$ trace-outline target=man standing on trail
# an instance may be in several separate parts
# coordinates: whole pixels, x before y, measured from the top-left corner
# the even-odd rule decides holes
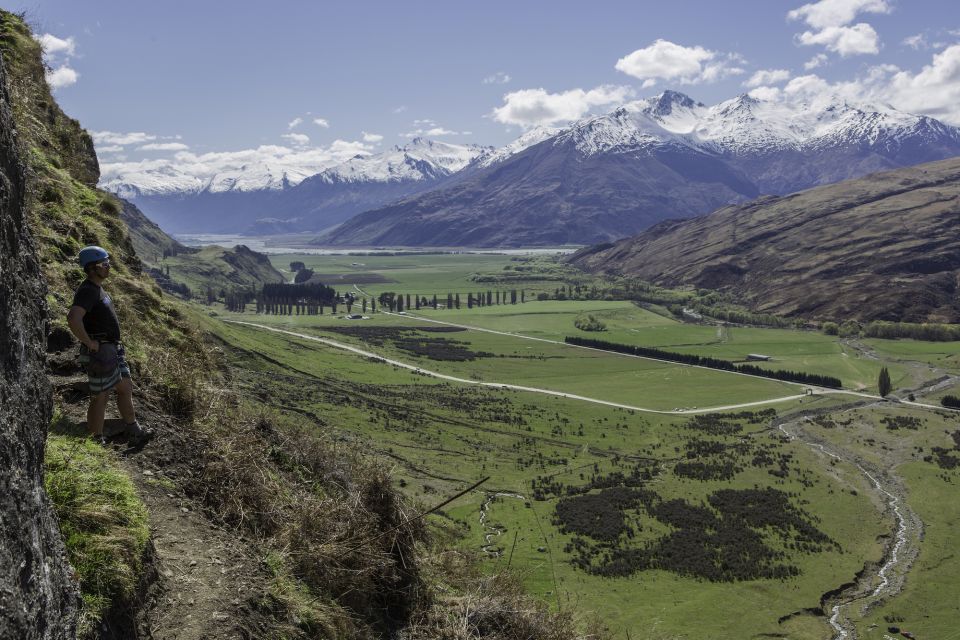
[[[130,446],[135,447],[142,445],[152,436],[152,430],[144,429],[137,421],[133,404],[130,370],[124,358],[124,348],[120,340],[120,326],[110,297],[100,286],[110,273],[109,253],[100,246],[87,246],[80,251],[78,260],[86,275],[86,279],[78,288],[67,316],[67,322],[72,332],[81,343],[79,361],[87,370],[91,395],[87,413],[87,426],[92,438],[100,444],[107,444],[103,432],[105,411],[111,389],[116,391],[118,409],[125,424]]]

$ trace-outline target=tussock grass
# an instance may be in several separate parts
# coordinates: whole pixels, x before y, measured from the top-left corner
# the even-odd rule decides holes
[[[80,584],[83,603],[79,631],[81,637],[90,634],[113,602],[128,600],[134,595],[149,534],[146,509],[130,480],[119,467],[114,455],[83,436],[55,433],[48,437],[45,454],[46,471],[44,485],[57,513],[70,560]]]
[[[432,606],[421,611],[399,636],[403,640],[465,640],[477,638],[488,638],[500,640],[558,640],[602,638],[608,636],[598,621],[592,621],[587,630],[583,631],[570,611],[556,613],[550,611],[545,603],[528,597],[519,578],[507,573],[485,575],[480,573],[476,564],[470,557],[460,552],[444,552],[433,556],[427,570],[435,573],[435,579],[446,584]],[[450,576],[458,577],[451,581]]]

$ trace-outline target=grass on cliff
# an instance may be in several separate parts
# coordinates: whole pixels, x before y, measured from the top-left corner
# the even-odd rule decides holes
[[[90,634],[114,602],[131,600],[141,572],[143,554],[149,537],[146,509],[129,478],[120,468],[113,453],[94,443],[61,416],[54,419],[53,432],[48,437],[45,454],[46,471],[44,485],[56,511],[70,560],[80,584],[83,603],[79,631],[81,637]]]

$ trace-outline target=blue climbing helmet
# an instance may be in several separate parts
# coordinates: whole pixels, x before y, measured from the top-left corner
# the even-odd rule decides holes
[[[81,267],[84,268],[89,264],[97,262],[109,258],[109,253],[103,248],[99,246],[87,246],[80,250],[78,257],[78,261]]]

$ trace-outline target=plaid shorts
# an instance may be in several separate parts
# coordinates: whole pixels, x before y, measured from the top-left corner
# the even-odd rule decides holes
[[[120,382],[123,377],[131,378],[131,374],[128,365],[125,360],[125,351],[122,344],[117,344],[117,351],[118,358],[117,365],[111,373],[95,375],[88,373],[88,383],[90,394],[98,394],[110,390]],[[89,351],[86,346],[81,344],[78,360],[85,370],[87,365],[90,361],[90,356]]]

